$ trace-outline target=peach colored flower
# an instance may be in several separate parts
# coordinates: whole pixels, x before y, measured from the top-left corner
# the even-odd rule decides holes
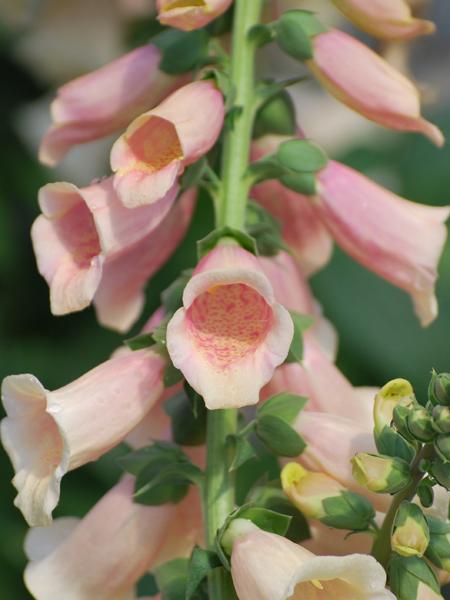
[[[203,27],[226,11],[231,4],[233,0],[157,0],[158,18],[162,24],[188,31]]]

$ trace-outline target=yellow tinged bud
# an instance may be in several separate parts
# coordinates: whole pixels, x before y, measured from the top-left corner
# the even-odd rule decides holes
[[[393,416],[394,409],[398,404],[407,407],[413,404],[415,399],[413,388],[409,381],[399,378],[387,382],[375,396],[374,411],[375,432],[380,433],[384,426],[390,426]]]
[[[395,529],[391,539],[391,545],[393,550],[402,556],[417,556],[422,557],[426,550],[429,542],[429,537],[419,523],[418,523],[412,518],[407,518],[404,524]]]

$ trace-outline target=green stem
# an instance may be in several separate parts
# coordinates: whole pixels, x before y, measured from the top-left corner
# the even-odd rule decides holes
[[[226,225],[241,230],[244,226],[248,187],[245,176],[249,158],[251,139],[255,109],[255,95],[254,62],[256,47],[255,42],[250,40],[248,35],[251,28],[259,22],[262,9],[262,0],[236,0],[233,28],[233,44],[231,56],[231,79],[232,89],[235,95],[231,116],[230,129],[225,133],[222,168],[223,190],[220,208],[218,227]]]
[[[254,73],[254,62],[255,46],[248,36],[250,29],[259,22],[263,0],[235,0],[230,76],[235,95],[235,109],[232,116],[232,125],[225,130],[222,169],[222,192],[217,213],[217,227],[228,226],[238,229],[244,228],[248,188],[245,175],[248,164],[254,115],[254,92],[255,88]],[[229,469],[232,459],[232,454],[226,440],[229,435],[234,435],[237,430],[237,409],[209,411],[207,426],[207,463],[203,502],[207,544],[213,550],[217,531],[223,524],[229,513],[234,509],[235,501],[234,481]],[[213,600],[229,600],[229,590],[225,571],[215,569],[209,578],[209,597]]]
[[[385,569],[387,567],[391,553],[391,535],[394,522],[397,511],[401,503],[405,500],[411,500],[416,494],[418,485],[423,478],[424,474],[419,468],[421,461],[425,458],[427,458],[432,450],[430,446],[423,446],[417,455],[411,467],[412,477],[411,483],[404,489],[393,496],[392,502],[370,552]]]

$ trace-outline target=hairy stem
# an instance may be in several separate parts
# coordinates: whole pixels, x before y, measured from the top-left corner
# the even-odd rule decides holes
[[[231,119],[225,130],[222,169],[222,192],[217,213],[217,227],[228,225],[239,230],[244,227],[248,189],[248,185],[244,176],[248,165],[254,114],[254,62],[255,46],[249,39],[248,33],[253,26],[259,22],[262,8],[262,0],[236,0],[234,9],[233,42],[231,57],[231,82],[235,96]],[[208,415],[207,430],[207,463],[203,502],[207,544],[213,550],[217,531],[223,524],[227,516],[234,508],[235,500],[234,481],[229,469],[232,459],[227,442],[227,437],[236,433],[237,427],[237,411],[233,409],[209,411]],[[214,570],[209,578],[209,597],[213,600],[229,600],[229,593],[224,571]]]

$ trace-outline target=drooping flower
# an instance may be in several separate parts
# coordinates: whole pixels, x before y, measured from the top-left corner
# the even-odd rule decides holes
[[[73,146],[107,136],[124,127],[135,117],[159,103],[171,92],[186,80],[167,75],[159,70],[161,51],[154,45],[150,44],[138,48],[101,68],[78,78],[64,85],[58,90],[58,94],[51,107],[53,124],[42,140],[39,153],[40,161],[48,165],[53,165],[61,160]]]
[[[447,231],[444,224],[450,213],[450,207],[432,207],[410,202],[383,188],[355,170],[331,160],[318,176],[318,193],[316,207],[323,221],[339,245],[356,260],[380,276],[408,292],[412,298],[416,312],[423,325],[428,325],[437,316],[437,304],[434,291],[437,274],[437,266],[446,239]]]
[[[15,503],[31,526],[45,526],[51,522],[51,514],[58,502],[61,478],[67,472],[96,459],[123,440],[132,429],[138,424],[159,398],[163,390],[162,373],[165,363],[163,358],[151,350],[139,350],[114,357],[101,364],[66,386],[51,392],[46,390],[36,377],[28,374],[14,375],[5,378],[2,385],[2,397],[7,416],[1,423],[1,440],[13,464],[15,472],[13,483],[18,492]]]
[[[394,599],[393,595],[385,589],[386,575],[380,564],[371,556],[356,554],[345,556],[316,556],[301,546],[278,535],[260,530],[253,530],[234,540],[231,558],[231,571],[235,589],[240,600],[314,600],[334,598],[338,600],[371,600]]]
[[[231,4],[233,0],[157,0],[158,16],[159,21],[166,25],[187,31],[193,30],[203,27],[226,11]]]
[[[307,276],[312,274],[327,264],[331,256],[333,246],[332,239],[326,228],[321,221],[309,199],[285,187],[276,179],[262,182],[252,188],[251,196],[275,217],[281,223],[283,239],[289,246],[303,273]],[[290,138],[284,136],[266,135],[254,141],[252,145],[252,159],[257,160],[276,151],[280,143]]]
[[[369,2],[362,0],[333,0],[334,4],[354,23],[362,30],[376,37],[387,40],[406,40],[421,35],[430,34],[435,31],[435,25],[430,21],[414,18],[411,13],[411,8],[406,0],[373,0]]]
[[[195,162],[212,148],[218,137],[223,123],[224,113],[224,106],[222,94],[211,81],[198,81],[189,84],[176,91],[157,107],[141,115],[130,124],[124,134],[116,140],[111,152],[111,168],[115,172],[114,186],[123,203],[130,208],[155,202],[162,198],[173,185],[186,166]]]
[[[423,118],[420,113],[419,92],[412,83],[386,61],[358,40],[341,31],[332,29],[312,37],[314,57],[306,62],[314,75],[325,88],[340,101],[365,117],[381,125],[396,130],[422,133],[438,146],[442,146],[444,142],[443,134],[437,127]]]
[[[284,361],[288,353],[293,333],[293,324],[288,312],[275,301],[273,291],[257,260],[253,255],[234,244],[224,244],[218,246],[200,261],[184,291],[182,308],[177,311],[169,323],[167,330],[167,347],[174,365],[181,370],[189,383],[204,399],[207,407],[212,409],[250,405],[258,402],[260,389],[271,377],[275,368]]]
[[[195,191],[188,189],[173,206],[178,189],[176,185],[158,202],[150,206],[130,209],[123,206],[114,191],[111,178],[81,189],[67,183],[48,184],[41,189],[39,199],[42,213],[32,226],[32,239],[39,271],[50,286],[50,300],[52,313],[60,315],[84,309],[93,301],[100,321],[104,325],[123,331],[127,330],[139,316],[144,302],[142,290],[148,279],[168,258],[178,245],[189,224],[195,200]]]
[[[132,600],[136,599],[135,586],[140,577],[158,564],[176,557],[188,556],[196,540],[193,534],[193,524],[186,519],[184,500],[179,504],[165,504],[158,506],[143,506],[133,502],[134,477],[126,476],[101,499],[82,520],[71,518],[58,518],[50,527],[31,529],[25,541],[25,549],[30,561],[25,571],[25,582],[30,592],[39,600]]]

